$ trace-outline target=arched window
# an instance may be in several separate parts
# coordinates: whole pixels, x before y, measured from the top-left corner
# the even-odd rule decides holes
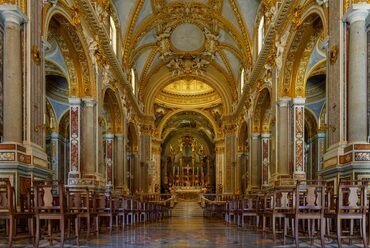
[[[116,31],[117,32],[114,20],[113,19],[111,15],[110,18],[110,43],[112,47],[115,54],[117,53],[117,35]]]
[[[131,69],[131,83],[132,89],[134,96],[136,93],[136,80],[135,73],[134,69]]]
[[[240,91],[242,95],[244,87],[245,81],[245,69],[243,68],[241,72],[240,81]]]
[[[262,48],[264,40],[264,16],[262,16],[262,17],[259,24],[258,31],[258,54],[259,54]]]

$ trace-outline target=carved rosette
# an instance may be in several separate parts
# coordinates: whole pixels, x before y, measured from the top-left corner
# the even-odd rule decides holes
[[[294,138],[293,136],[294,142],[294,173],[296,177],[299,177],[296,179],[304,179],[305,177],[304,166],[304,105],[305,99],[303,98],[295,98],[294,100],[293,98],[294,120]]]
[[[70,103],[70,169],[68,177],[68,184],[72,185],[78,183],[78,178],[80,178],[80,152],[81,154],[80,145],[80,113],[81,109],[80,104],[80,99],[78,98],[69,99]]]

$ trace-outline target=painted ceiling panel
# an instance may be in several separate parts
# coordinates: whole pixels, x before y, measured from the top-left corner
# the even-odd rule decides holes
[[[153,43],[155,43],[156,42],[155,33],[154,29],[151,30],[137,43],[136,48],[138,48],[146,44]]]
[[[229,1],[231,0],[227,0],[225,1],[224,2],[222,13],[222,15],[229,21],[239,30],[240,30],[237,19],[235,15],[232,7]]]
[[[140,55],[136,61],[136,66],[137,74],[139,77],[141,81],[142,70],[143,72],[144,67],[149,56],[152,51],[152,49],[149,49],[147,50]]]
[[[253,36],[253,32],[255,24],[257,12],[259,5],[261,1],[259,0],[237,0],[240,10],[241,15],[242,15],[248,29],[248,31],[251,39]]]
[[[149,72],[157,66],[161,61],[159,58],[159,53],[157,53],[154,58],[148,71],[149,71]]]
[[[151,0],[145,0],[145,1],[140,11],[139,15],[135,24],[134,29],[135,30],[141,25],[144,20],[153,14],[152,9]]]
[[[125,39],[127,27],[130,23],[130,19],[132,14],[131,12],[132,12],[135,6],[137,1],[135,0],[113,0],[114,3],[118,12],[118,14],[120,21],[120,26],[122,33],[122,34]]]
[[[235,47],[236,48],[238,47],[237,44],[233,38],[227,33],[223,30],[220,30],[220,36],[219,40],[222,44],[223,43],[229,44]]]
[[[216,57],[215,55],[215,60],[225,71],[226,72],[228,71],[226,66],[221,57],[219,53],[217,53]]]
[[[233,75],[234,79],[237,79],[238,77],[240,66],[241,65],[239,60],[238,58],[234,56],[234,54],[226,50],[224,50],[224,52],[229,61],[231,67],[233,72]]]

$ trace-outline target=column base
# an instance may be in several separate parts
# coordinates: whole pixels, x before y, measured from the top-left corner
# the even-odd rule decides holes
[[[293,174],[293,179],[296,180],[306,180],[306,173],[302,171],[295,171]]]

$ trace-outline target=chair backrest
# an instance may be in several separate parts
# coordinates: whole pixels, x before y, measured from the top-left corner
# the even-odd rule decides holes
[[[349,212],[354,213],[360,213],[365,214],[367,205],[367,195],[368,181],[355,181],[343,180],[338,184],[337,205],[337,213],[347,213]]]
[[[294,206],[295,202],[294,201],[295,188],[293,187],[278,187],[271,190],[270,190],[265,193],[263,209],[269,211],[283,211],[292,210]]]
[[[295,209],[296,214],[308,213],[314,211],[319,212],[323,215],[324,211],[325,201],[326,186],[325,182],[319,181],[314,181],[309,180],[305,181],[301,181],[297,182],[295,196]]]
[[[70,187],[66,188],[67,196],[67,206],[68,210],[73,211],[84,212],[89,213],[95,211],[95,206],[94,201],[95,197],[95,193],[87,187],[83,188],[79,188]]]
[[[11,185],[9,179],[5,178],[1,178],[3,179],[0,179],[0,212],[6,212],[10,214],[13,214],[16,210],[15,206],[14,189]]]
[[[43,182],[34,182],[34,186],[35,188],[34,192],[35,196],[35,212],[36,214],[41,212],[42,211],[46,210],[50,210],[52,209],[61,213],[64,213],[66,208],[65,201],[65,194],[64,187],[63,183],[59,182],[56,183],[57,193],[58,191],[59,195],[54,197],[53,194],[53,182],[47,181]]]

